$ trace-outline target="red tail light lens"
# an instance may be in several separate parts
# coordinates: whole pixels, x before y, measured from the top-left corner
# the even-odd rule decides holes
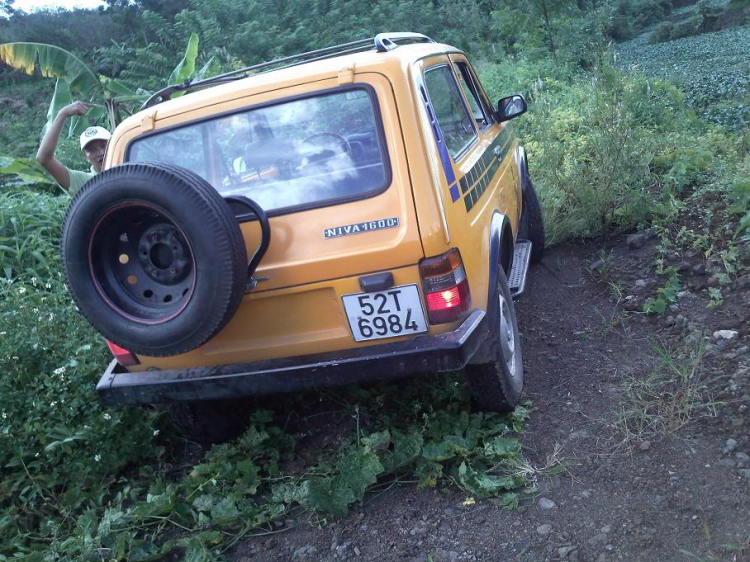
[[[140,363],[135,354],[107,340],[106,342],[110,350],[119,364],[125,367],[137,365]]]
[[[468,282],[459,251],[454,248],[442,255],[424,259],[420,263],[420,274],[422,278],[423,291],[426,299],[429,320],[431,324],[437,324],[455,321],[465,316],[471,309],[471,296]]]

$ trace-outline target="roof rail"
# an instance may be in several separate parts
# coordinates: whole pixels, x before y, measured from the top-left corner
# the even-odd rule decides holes
[[[250,74],[257,74],[289,67],[351,53],[366,51],[374,47],[377,52],[387,52],[397,48],[399,43],[434,43],[432,39],[421,33],[404,32],[380,33],[373,38],[363,39],[289,56],[258,64],[221,74],[210,78],[193,82],[187,80],[183,83],[165,87],[154,94],[141,106],[141,111],[170,99],[174,93],[209,87],[243,78]]]

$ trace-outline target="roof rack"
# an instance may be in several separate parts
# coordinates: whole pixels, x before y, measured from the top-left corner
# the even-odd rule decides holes
[[[378,52],[387,52],[396,48],[403,43],[435,43],[432,39],[420,33],[404,32],[396,33],[381,33],[372,38],[364,39],[280,58],[218,75],[210,78],[193,82],[188,79],[183,83],[165,87],[154,94],[141,106],[141,111],[170,99],[175,92],[184,92],[209,87],[243,78],[251,74],[257,74],[290,67],[351,53],[366,51],[374,48]]]

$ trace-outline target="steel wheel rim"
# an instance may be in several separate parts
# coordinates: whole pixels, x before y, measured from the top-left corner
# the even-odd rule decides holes
[[[184,232],[169,213],[147,202],[132,201],[110,207],[100,216],[90,234],[88,253],[91,280],[97,293],[111,310],[133,322],[150,325],[165,323],[180,314],[191,300],[195,290],[196,271],[193,247]]]
[[[499,300],[499,331],[500,345],[504,361],[510,373],[511,377],[517,378],[516,368],[517,364],[516,355],[515,331],[513,325],[512,318],[508,304],[501,293],[498,298]]]

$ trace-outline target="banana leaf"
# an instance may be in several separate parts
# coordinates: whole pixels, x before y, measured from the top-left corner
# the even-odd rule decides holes
[[[65,106],[72,102],[72,97],[68,83],[64,80],[58,78],[56,81],[54,93],[47,112],[47,121],[42,132],[42,137],[46,133],[60,110]]]
[[[111,128],[110,124],[106,122],[107,115],[106,108],[103,106],[96,105],[90,109],[84,116],[75,116],[70,119],[69,131],[68,136],[71,137],[76,138],[80,136],[87,127],[94,125],[100,125],[106,128]]]
[[[184,57],[171,74],[167,85],[173,85],[178,84],[191,77],[195,72],[195,63],[198,53],[199,38],[197,34],[193,33],[190,38],[188,44]]]
[[[205,78],[210,68],[215,62],[215,57],[212,56],[204,66],[199,70],[195,73],[194,80],[201,80]]]
[[[92,70],[73,54],[66,50],[50,45],[38,43],[15,42],[11,43],[0,44],[0,60],[13,67],[22,70],[28,74],[33,75],[38,64],[39,70],[44,77],[61,78],[68,83],[70,91],[75,93],[83,99],[89,100],[97,93],[103,96],[103,89],[98,77]]]
[[[24,183],[53,183],[52,179],[48,176],[41,166],[33,159],[16,158],[0,155],[0,174],[14,174],[21,178]]]
[[[136,96],[139,94],[115,79],[100,75],[100,79],[106,92],[119,96]]]

